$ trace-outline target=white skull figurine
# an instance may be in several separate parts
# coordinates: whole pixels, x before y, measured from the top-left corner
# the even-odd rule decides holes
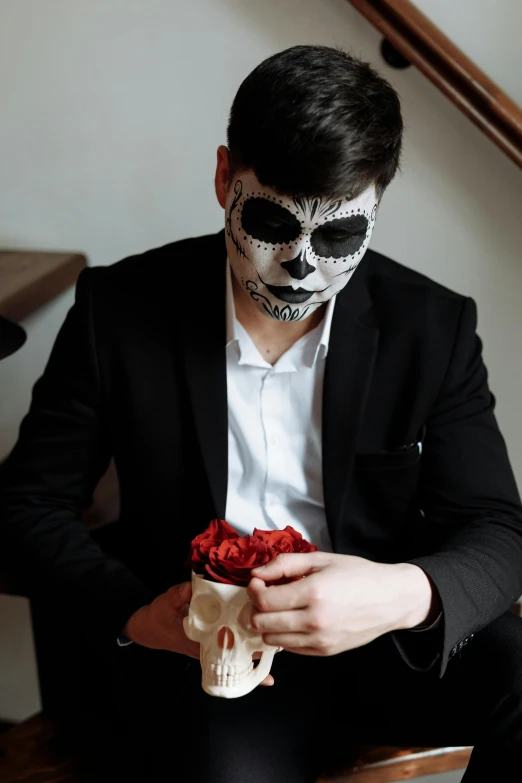
[[[192,640],[201,644],[202,689],[210,695],[228,698],[234,698],[247,694],[260,684],[269,673],[275,653],[283,648],[265,644],[260,634],[247,628],[253,606],[245,587],[209,581],[192,571],[192,595],[188,615],[183,622],[185,633]],[[255,668],[252,656],[257,650],[263,654]]]

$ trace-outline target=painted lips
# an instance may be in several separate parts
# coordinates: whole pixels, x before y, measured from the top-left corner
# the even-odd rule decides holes
[[[294,289],[290,286],[273,286],[265,283],[266,288],[275,296],[281,300],[288,303],[295,304],[303,303],[312,297],[315,292],[300,288]]]

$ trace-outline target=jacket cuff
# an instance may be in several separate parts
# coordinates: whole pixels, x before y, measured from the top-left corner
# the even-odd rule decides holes
[[[439,614],[435,620],[431,624],[427,625],[422,625],[409,629],[405,629],[411,632],[420,632],[432,630],[438,627],[442,620],[443,611],[441,610]]]
[[[428,633],[411,634],[412,629],[402,629],[391,632],[392,639],[404,662],[412,669],[419,672],[428,672],[438,663],[439,672],[444,648],[444,625],[443,618],[436,618],[441,621]]]

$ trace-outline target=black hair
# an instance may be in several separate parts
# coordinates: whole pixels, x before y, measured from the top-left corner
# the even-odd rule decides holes
[[[319,45],[296,45],[273,55],[261,62],[242,82],[232,103],[227,128],[227,142],[230,164],[230,184],[240,171],[252,169],[261,183],[282,195],[299,194],[306,196],[318,195],[328,198],[355,198],[374,181],[379,198],[399,169],[403,127],[399,97],[390,84],[368,63],[338,47]]]

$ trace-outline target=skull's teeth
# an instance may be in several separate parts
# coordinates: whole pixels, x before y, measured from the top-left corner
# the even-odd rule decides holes
[[[242,679],[250,674],[254,667],[253,662],[251,662],[243,669],[238,671],[238,667],[234,665],[219,664],[211,663],[209,666],[211,673],[218,686],[225,686],[232,687],[238,684]]]

